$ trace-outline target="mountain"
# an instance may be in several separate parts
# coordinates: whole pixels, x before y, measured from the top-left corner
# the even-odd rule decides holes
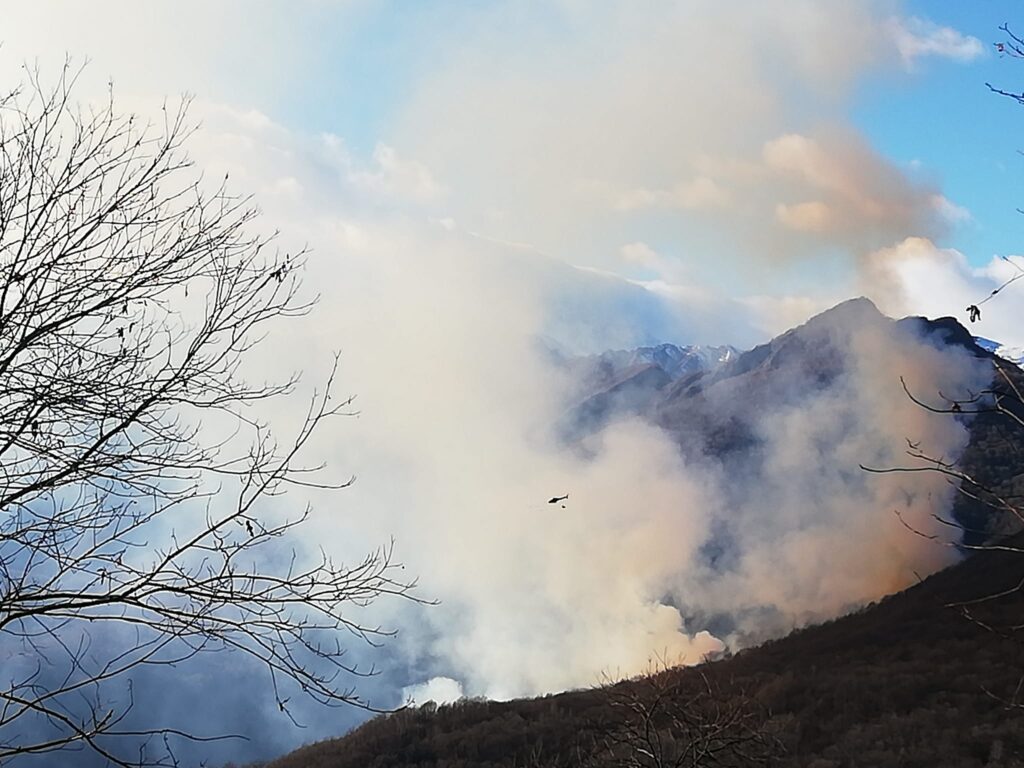
[[[984,552],[913,587],[841,619],[795,632],[787,637],[698,668],[670,670],[656,685],[684,709],[695,692],[712,683],[719,711],[744,711],[781,744],[772,766],[949,768],[1024,765],[1024,712],[1013,708],[1024,666],[1016,640],[965,618],[952,604],[975,600],[982,595],[1008,594],[970,607],[979,621],[996,630],[1017,624],[1024,602],[1018,587],[1024,574],[1024,552]],[[465,700],[436,708],[433,704],[376,718],[342,738],[312,744],[269,764],[266,768],[375,768],[611,765],[602,761],[607,740],[620,733],[627,715],[616,704],[631,687],[643,691],[642,679],[607,688],[575,691],[541,698],[500,702]],[[714,765],[743,765],[726,759]]]
[[[757,444],[757,424],[766,412],[797,405],[832,385],[848,366],[850,351],[859,336],[871,331],[888,336],[910,329],[917,337],[934,339],[934,344],[959,346],[977,358],[994,359],[992,351],[976,343],[968,331],[953,318],[927,319],[913,316],[897,321],[882,315],[870,300],[860,298],[846,301],[766,343],[740,353],[730,347],[687,348],[664,345],[573,360],[570,370],[580,384],[576,403],[569,410],[560,431],[567,440],[578,440],[603,428],[611,419],[625,415],[638,415],[672,434],[682,451],[690,456],[709,454],[724,460],[738,460]],[[677,358],[670,352],[660,352],[667,346],[694,362],[670,367],[658,361]]]
[[[827,387],[843,370],[844,352],[848,346],[850,329],[876,322],[882,316],[867,300],[853,300],[840,305],[783,334],[767,343],[744,352],[714,371],[681,379],[666,389],[649,413],[650,420],[674,435],[681,448],[691,453],[702,452],[724,458],[752,447],[756,441],[754,425],[762,413],[769,409],[791,404]]]
[[[655,403],[660,392],[675,381],[711,373],[734,360],[740,353],[732,346],[686,346],[664,343],[659,345],[607,351],[598,355],[560,359],[560,363],[577,385],[577,404],[572,408],[561,426],[561,433],[566,440],[573,440],[600,429],[613,414],[644,413]]]
[[[1011,515],[996,515],[982,493],[958,497],[954,513],[970,546],[998,540],[1005,551],[987,550],[902,592],[836,620],[806,628],[716,662],[604,688],[508,702],[464,700],[441,708],[430,705],[375,719],[342,738],[311,745],[271,764],[272,768],[343,768],[347,766],[605,766],[604,748],[630,721],[615,696],[670,681],[665,699],[684,707],[703,690],[715,690],[711,710],[735,712],[778,739],[784,749],[772,766],[1024,766],[1024,657],[1020,652],[1024,540],[1004,537],[1020,525]],[[592,372],[561,428],[567,439],[581,439],[623,413],[639,416],[664,429],[685,452],[711,456],[756,474],[760,442],[766,438],[757,421],[765,412],[792,407],[799,410],[818,393],[829,392],[850,371],[850,349],[872,332],[886,338],[905,334],[938,348],[955,347],[984,362],[997,359],[953,318],[886,318],[867,300],[846,302],[754,349],[729,355],[695,371],[670,373],[663,365],[676,356],[624,351],[565,362],[579,372]],[[970,439],[958,467],[1002,498],[1024,498],[1024,467],[1019,454],[1024,442],[1024,409],[1010,403],[1011,417],[985,406],[969,421]],[[1024,391],[1024,371],[1003,369],[1006,377],[993,379],[993,392]],[[655,731],[666,729],[665,714],[652,722]],[[723,759],[720,766],[750,764]]]
[[[828,389],[848,366],[848,352],[859,336],[871,331],[888,336],[906,331],[939,347],[959,347],[975,358],[996,362],[999,358],[987,345],[981,344],[954,318],[907,317],[896,321],[881,314],[870,300],[860,298],[846,301],[769,341],[750,350],[731,356],[720,364],[668,382],[637,370],[625,372],[615,385],[587,399],[570,414],[577,435],[592,432],[620,413],[637,414],[671,434],[682,452],[691,456],[710,454],[738,469],[756,463],[760,436],[758,426],[763,414],[783,407],[803,405],[814,393]],[[1011,418],[988,406],[976,408],[970,423],[970,441],[959,461],[962,469],[990,494],[961,494],[955,499],[954,519],[964,527],[964,542],[971,545],[1021,530],[1022,520],[1002,509],[998,499],[1024,499],[1024,464],[1019,459],[1020,446],[1024,446],[1024,407],[1013,395],[1002,404],[1013,413]],[[1024,370],[1002,366],[992,390],[1024,393]]]
[[[606,370],[613,375],[615,371],[621,371],[639,366],[652,365],[660,369],[671,379],[676,379],[686,375],[712,371],[735,358],[740,353],[732,346],[681,346],[669,343],[664,343],[654,346],[644,346],[627,350],[614,350],[582,359],[582,365],[591,364],[596,368]]]
[[[714,370],[679,379],[664,390],[646,413],[649,419],[675,436],[683,451],[710,453],[718,457],[730,458],[751,448],[757,443],[756,425],[765,412],[801,404],[814,394],[830,387],[849,365],[850,351],[860,337],[871,332],[891,337],[901,330],[911,330],[920,338],[933,338],[936,344],[959,346],[978,358],[991,358],[992,354],[975,344],[969,333],[953,318],[928,319],[916,317],[895,321],[882,315],[870,300],[859,298],[844,302],[810,319],[804,324],[737,356]]]

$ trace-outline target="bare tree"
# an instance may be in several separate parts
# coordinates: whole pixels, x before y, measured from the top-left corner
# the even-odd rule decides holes
[[[766,719],[751,700],[740,692],[727,692],[700,667],[689,669],[671,668],[663,662],[652,663],[646,675],[616,684],[606,684],[603,688],[613,715],[613,721],[604,731],[597,764],[621,766],[625,768],[698,768],[702,766],[748,766],[767,765],[781,752],[781,744],[766,725]]]
[[[90,750],[117,766],[172,764],[174,739],[202,737],[160,722],[142,731],[129,727],[133,672],[149,665],[177,664],[204,652],[233,650],[261,662],[280,711],[289,711],[283,682],[322,703],[368,705],[351,686],[355,675],[369,674],[346,658],[339,631],[371,643],[386,632],[353,619],[350,611],[383,595],[409,596],[410,583],[398,578],[390,544],[351,566],[291,552],[287,536],[308,517],[309,508],[288,511],[280,495],[291,486],[329,487],[314,467],[300,464],[299,453],[323,422],[347,413],[350,402],[332,403],[333,373],[312,398],[292,437],[278,442],[253,407],[294,393],[297,379],[252,386],[242,375],[241,363],[275,321],[309,312],[297,289],[304,253],[281,254],[269,238],[250,234],[256,212],[248,201],[202,179],[181,149],[191,132],[184,102],[153,124],[117,111],[109,98],[97,106],[78,106],[72,96],[80,70],[66,66],[52,87],[30,70],[24,85],[0,99],[0,727],[0,765],[17,757],[75,748]],[[126,744],[144,747],[127,756]]]

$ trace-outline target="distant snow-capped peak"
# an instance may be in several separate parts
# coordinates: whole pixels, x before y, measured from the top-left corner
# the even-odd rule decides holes
[[[595,356],[597,361],[611,365],[614,369],[623,370],[636,365],[654,365],[661,369],[673,379],[694,373],[710,371],[734,359],[740,353],[734,347],[728,346],[679,345],[668,343],[663,343],[652,346],[644,346],[632,349],[607,351]]]

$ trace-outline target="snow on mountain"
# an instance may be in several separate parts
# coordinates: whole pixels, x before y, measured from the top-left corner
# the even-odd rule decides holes
[[[578,384],[573,398],[576,403],[558,429],[566,439],[573,440],[600,429],[613,414],[641,414],[650,409],[666,389],[678,382],[684,382],[717,372],[738,358],[740,352],[731,346],[682,346],[669,343],[608,351],[600,354],[563,359],[562,363]]]
[[[982,337],[974,337],[975,342],[982,348],[998,356],[1019,366],[1024,367],[1024,347],[1005,345],[999,342]]]
[[[732,346],[681,346],[669,343],[663,343],[655,346],[645,346],[632,349],[607,351],[590,359],[596,364],[609,366],[616,371],[622,371],[644,365],[653,365],[659,368],[671,378],[675,379],[699,372],[708,372],[734,359],[740,353]]]
[[[1024,347],[1002,345],[996,349],[995,354],[1020,366],[1024,363]]]

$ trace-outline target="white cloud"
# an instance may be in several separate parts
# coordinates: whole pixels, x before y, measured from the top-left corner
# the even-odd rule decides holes
[[[431,701],[439,705],[452,703],[464,697],[462,685],[457,681],[448,677],[438,676],[421,683],[405,687],[402,692],[402,698],[412,704],[419,706]]]
[[[811,201],[788,205],[780,202],[776,207],[776,216],[783,225],[790,229],[806,232],[827,232],[835,228],[835,217],[828,205],[820,201]]]
[[[729,192],[714,180],[705,176],[698,176],[686,182],[681,182],[667,189],[657,189],[637,188],[621,193],[616,200],[615,207],[620,210],[627,211],[648,208],[675,208],[687,210],[697,210],[718,208],[727,206],[731,199]]]
[[[1024,269],[1024,257],[992,258],[989,263],[979,268],[971,267],[965,256],[957,250],[941,248],[925,238],[909,238],[891,247],[872,252],[864,261],[863,286],[866,293],[876,300],[883,309],[895,315],[954,316],[973,333],[1012,346],[1024,346],[1024,279],[1001,290],[996,296],[982,304],[997,289]],[[970,322],[967,306],[981,304],[982,314],[979,322]]]
[[[656,268],[662,262],[662,257],[653,249],[645,243],[641,242],[634,242],[622,246],[620,250],[623,258],[626,262],[636,264],[647,267]]]
[[[524,231],[544,252],[570,254],[573,259],[612,269],[619,256],[608,243],[629,242],[637,221],[676,215],[697,228],[713,226],[725,241],[719,251],[757,249],[777,253],[800,250],[799,238],[779,226],[762,186],[729,173],[743,166],[761,165],[760,150],[766,141],[789,132],[810,109],[823,119],[843,120],[845,95],[862,74],[878,64],[888,43],[870,4],[778,0],[724,4],[710,0],[691,0],[676,4],[608,3],[585,7],[562,3],[549,12],[557,14],[565,34],[551,35],[535,10],[507,1],[489,5],[475,16],[472,32],[447,40],[446,55],[439,68],[425,73],[412,101],[400,111],[393,140],[446,181],[457,217],[467,228],[507,240],[522,240]],[[693,252],[684,235],[679,253]],[[608,217],[609,207],[622,215]]]
[[[4,9],[0,63],[11,71],[23,62],[38,62],[45,73],[55,74],[67,53],[80,63],[87,60],[101,89],[111,77],[117,96],[155,100],[188,92],[206,99],[270,110],[288,102],[297,87],[309,82],[328,50],[342,42],[320,28],[325,15],[308,3],[304,9],[286,4],[254,4],[241,0],[224,0],[214,3],[197,0],[140,3],[129,0],[109,0],[100,6],[68,0],[40,0],[36,2],[8,4]],[[333,0],[329,13],[335,24],[355,16],[362,0]],[[343,79],[344,73],[332,72],[332,79]]]
[[[383,143],[377,143],[373,153],[373,158],[375,165],[373,169],[353,172],[351,179],[371,193],[380,196],[392,197],[424,203],[435,202],[444,196],[445,190],[434,178],[428,169],[421,163],[402,158],[394,148]]]
[[[928,20],[917,17],[902,18],[894,17],[889,20],[887,28],[906,67],[913,67],[919,59],[932,56],[966,62],[979,58],[985,54],[985,48],[981,41],[972,36],[965,35],[950,27],[938,25]]]
[[[952,224],[959,224],[972,221],[973,218],[970,210],[963,206],[959,205],[940,194],[936,194],[931,197],[932,204],[936,211],[944,218]]]
[[[838,291],[830,295],[815,297],[794,295],[774,296],[756,295],[739,298],[737,303],[748,310],[752,323],[764,337],[771,338],[805,322],[811,317],[824,311],[848,297],[847,294]]]
[[[847,246],[853,254],[866,247],[878,247],[911,234],[930,235],[940,233],[949,222],[962,220],[966,212],[946,199],[929,185],[913,181],[895,165],[875,152],[860,136],[843,129],[831,129],[814,136],[792,133],[765,142],[762,152],[763,161],[770,174],[767,184],[776,193],[796,197],[795,202],[781,201],[775,205],[775,216],[783,226],[796,232],[818,234],[822,243]]]
[[[342,137],[329,133],[314,136],[293,132],[261,111],[252,108],[240,109],[203,99],[193,101],[191,117],[203,124],[189,146],[209,175],[220,177],[230,170],[233,187],[255,194],[264,207],[280,201],[283,215],[306,218],[301,209],[312,205],[320,208],[326,199],[341,198],[347,206],[361,210],[395,211],[404,210],[444,212],[445,189],[422,163],[405,157],[390,145],[378,142],[370,157],[361,157],[352,152]],[[435,217],[443,226],[454,225],[454,220],[444,215]],[[255,165],[251,158],[255,152],[261,153]]]

